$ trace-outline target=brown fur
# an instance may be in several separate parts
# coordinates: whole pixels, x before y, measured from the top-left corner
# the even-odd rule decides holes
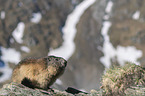
[[[20,61],[18,65],[14,68],[12,76],[12,81],[14,82],[21,83],[29,87],[34,88],[48,89],[50,85],[52,85],[59,76],[62,75],[65,69],[67,62],[67,61],[62,58],[53,56],[47,56],[47,57],[35,59],[36,58],[28,58],[21,61]]]

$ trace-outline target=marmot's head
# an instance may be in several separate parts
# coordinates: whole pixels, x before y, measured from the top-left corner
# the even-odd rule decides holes
[[[56,71],[57,74],[62,74],[67,64],[67,61],[61,57],[51,56],[49,56],[44,59],[47,59],[47,69],[48,67],[49,71],[52,71],[50,69],[53,69],[52,72],[55,72],[56,69],[57,73]],[[51,67],[52,68],[50,68],[50,67]]]

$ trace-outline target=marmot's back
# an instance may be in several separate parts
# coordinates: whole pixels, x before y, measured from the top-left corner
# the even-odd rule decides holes
[[[33,88],[49,89],[48,88],[49,86],[53,84],[58,77],[62,74],[63,74],[64,71],[67,63],[67,61],[60,57],[50,56],[46,57],[37,59],[33,58],[28,58],[21,61],[20,61],[18,65],[14,68],[12,76],[12,81],[15,82],[24,84],[26,86]]]

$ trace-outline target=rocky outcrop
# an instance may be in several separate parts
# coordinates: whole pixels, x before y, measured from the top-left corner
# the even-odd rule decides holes
[[[92,89],[91,93],[87,93],[71,88],[69,88],[65,91],[60,91],[56,89],[48,89],[48,91],[43,90],[39,89],[32,89],[20,84],[14,83],[12,81],[12,83],[4,85],[2,89],[0,89],[0,95],[9,96],[19,96],[17,95],[24,96],[31,96],[29,95],[34,96],[96,96],[98,94],[97,91],[93,90]]]
[[[93,89],[89,92],[85,92],[75,89],[71,87],[69,87],[64,91],[60,91],[56,89],[49,89],[46,91],[47,90],[37,89],[32,89],[25,86],[21,84],[18,84],[13,82],[9,84],[5,84],[0,90],[0,95],[2,95],[7,96],[12,95],[16,96],[14,95],[37,96],[123,96],[144,96],[145,92],[145,70],[140,66],[133,64],[129,63],[122,67],[116,67],[108,69],[104,75],[103,76],[101,81],[102,85],[101,89],[100,89],[97,91]],[[89,84],[93,82],[89,81],[88,80]]]

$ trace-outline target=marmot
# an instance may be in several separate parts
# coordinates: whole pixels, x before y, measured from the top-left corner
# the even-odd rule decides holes
[[[35,59],[37,58],[27,58],[19,62],[19,63],[14,69],[12,75],[12,82],[20,83],[26,86],[31,88],[35,88],[47,90],[51,84],[52,85],[55,82],[58,77],[62,75],[64,71],[67,64],[67,61],[64,59],[60,57],[50,56],[46,56],[48,57],[39,58]]]

